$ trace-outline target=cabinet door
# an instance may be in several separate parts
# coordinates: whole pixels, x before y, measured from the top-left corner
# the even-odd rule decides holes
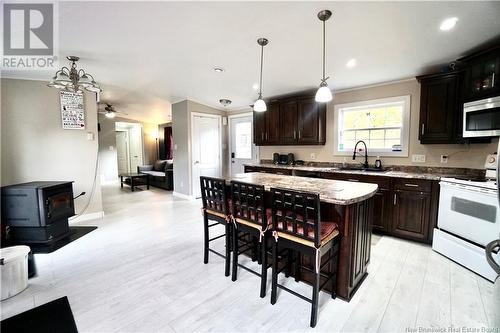
[[[457,93],[458,91],[458,74],[450,74],[423,80],[422,79],[421,86],[420,125],[419,132],[419,138],[422,143],[453,143],[456,141],[455,134],[455,120],[458,113]]]
[[[266,129],[265,142],[268,144],[279,144],[280,136],[280,124],[279,105],[276,101],[275,103],[269,103],[266,112],[264,112],[266,115]]]
[[[300,99],[298,103],[298,137],[297,142],[300,144],[304,144],[317,143],[319,139],[319,133],[318,129],[319,121],[319,104],[314,100],[314,96],[313,98]]]
[[[297,142],[297,118],[298,114],[297,105],[297,101],[295,100],[280,103],[280,119],[281,127],[280,129],[281,143],[286,144],[291,144]]]
[[[500,49],[499,49],[477,58],[468,64],[466,80],[466,99],[471,100],[489,97],[497,94],[500,90],[499,78],[500,72]]]
[[[393,225],[392,231],[394,235],[420,240],[426,240],[428,236],[428,227],[430,207],[430,194],[428,193],[414,191],[394,190]]]
[[[393,202],[392,201],[392,194],[390,189],[383,188],[379,188],[378,192],[377,192],[373,198],[373,224],[372,229],[377,231],[386,232],[390,230],[391,226],[392,218],[391,214]]]
[[[265,140],[266,124],[266,112],[255,112],[253,113],[254,119],[253,123],[254,129],[254,144],[259,145],[260,145],[264,144]]]

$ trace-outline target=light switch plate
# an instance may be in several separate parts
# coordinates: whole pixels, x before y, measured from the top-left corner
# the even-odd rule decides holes
[[[415,163],[425,163],[426,159],[426,155],[414,154],[412,154],[412,162]]]
[[[314,153],[310,153],[310,156],[311,160],[315,160],[316,158],[316,154]]]
[[[86,136],[88,141],[93,141],[94,139],[94,133],[92,132],[87,132],[87,136]]]

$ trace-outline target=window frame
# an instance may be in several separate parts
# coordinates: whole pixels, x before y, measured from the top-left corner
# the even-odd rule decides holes
[[[398,102],[403,104],[403,115],[401,131],[402,131],[401,139],[402,151],[392,151],[376,149],[368,149],[369,156],[401,157],[409,157],[409,144],[410,122],[411,100],[411,95],[402,95],[404,96],[399,96],[375,99],[363,101],[339,104],[334,105],[334,149],[333,156],[352,156],[353,151],[347,150],[339,150],[338,146],[340,141],[339,118],[343,109],[353,108],[357,108],[365,106],[376,107],[377,105],[394,103]]]

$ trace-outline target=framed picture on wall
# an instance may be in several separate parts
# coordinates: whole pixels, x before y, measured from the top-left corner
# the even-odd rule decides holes
[[[62,129],[72,129],[85,130],[85,118],[84,97],[82,92],[60,91],[60,103],[61,111]]]

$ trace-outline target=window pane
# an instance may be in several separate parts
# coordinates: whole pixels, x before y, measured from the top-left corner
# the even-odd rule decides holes
[[[385,130],[372,130],[370,134],[370,139],[384,139]]]
[[[397,105],[399,106],[393,106],[386,108],[386,113],[385,126],[388,127],[397,126],[401,126],[402,124],[403,109],[402,105]]]
[[[251,137],[251,130],[252,122],[241,122],[236,124],[235,129],[235,158],[242,159],[251,159],[251,146],[252,142]]]
[[[400,139],[401,137],[401,129],[390,129],[386,130],[385,138],[387,139]]]
[[[356,131],[356,140],[368,140],[369,138],[369,130],[359,130],[361,131]]]
[[[392,149],[393,145],[400,145],[400,140],[386,140],[385,143],[385,148],[387,148]]]
[[[366,144],[368,145],[368,149],[371,149],[384,148],[384,140],[371,140]]]
[[[355,131],[345,131],[344,133],[343,131],[342,138],[345,140],[355,140],[355,133],[356,135]]]

